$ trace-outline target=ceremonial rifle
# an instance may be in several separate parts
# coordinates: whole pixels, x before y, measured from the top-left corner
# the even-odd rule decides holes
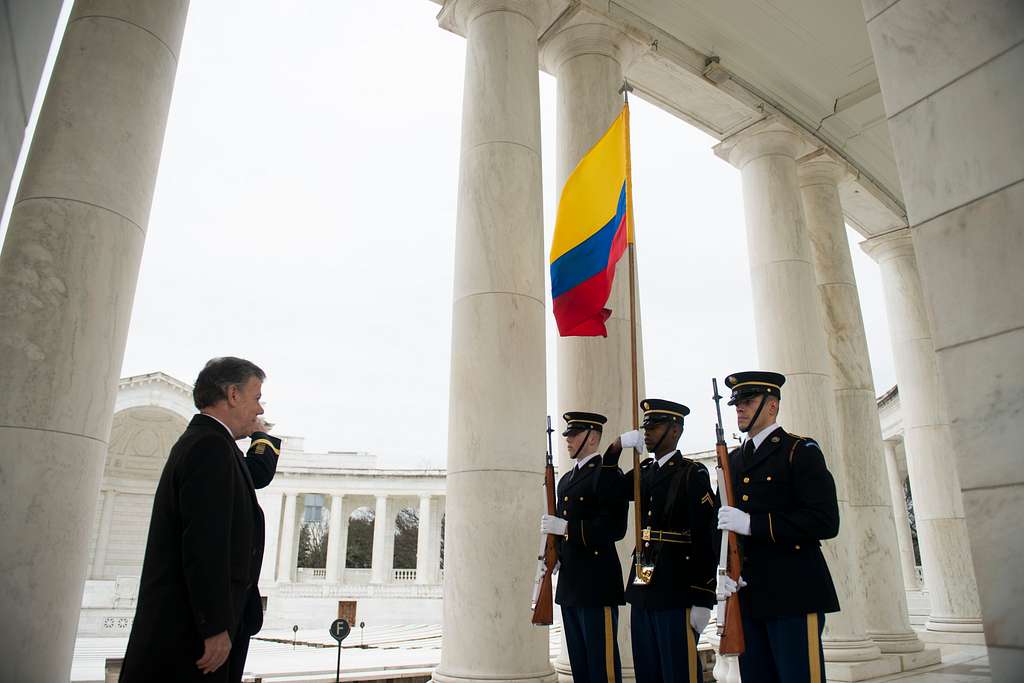
[[[740,609],[739,596],[737,591],[725,600],[718,600],[716,607],[717,632],[720,638],[719,654],[728,655],[741,655],[745,648]],[[717,378],[713,378],[713,399],[716,405],[717,418],[716,433],[716,447],[718,488],[723,505],[732,505],[734,498],[731,471],[722,422],[720,403],[721,397],[718,392]],[[718,568],[719,584],[722,576],[727,576],[738,583],[740,577],[741,561],[736,534],[723,528],[720,551],[720,560]]]
[[[557,560],[557,546],[556,535],[546,534],[542,537],[540,552],[538,556],[539,565],[533,593],[532,606],[533,611],[532,620],[533,625],[551,625],[553,621],[553,604],[552,579]],[[547,514],[552,516],[556,515],[555,506],[555,498],[556,494],[553,461],[551,417],[547,416],[547,428],[548,448],[545,458],[545,479],[544,484],[547,509]]]

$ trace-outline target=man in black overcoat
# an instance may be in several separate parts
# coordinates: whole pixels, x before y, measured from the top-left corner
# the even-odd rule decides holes
[[[168,681],[240,681],[250,636],[262,626],[262,608],[257,586],[263,556],[264,520],[254,489],[268,484],[274,475],[281,442],[265,433],[260,402],[264,372],[251,362],[226,356],[208,361],[196,380],[193,394],[198,413],[172,448],[155,495],[135,617],[120,676],[122,683]],[[248,455],[244,457],[234,441],[252,434],[253,440]]]
[[[564,413],[566,446],[574,466],[560,478],[557,488],[556,515],[542,515],[540,532],[557,536],[559,571],[555,601],[561,608],[563,628],[573,679],[577,683],[621,683],[621,664],[617,641],[618,606],[624,604],[622,570],[614,544],[625,535],[628,503],[618,490],[621,473],[615,464],[607,465],[598,449],[606,417],[596,413],[576,411]]]
[[[738,427],[749,435],[743,445],[729,454],[734,500],[720,508],[717,528],[737,532],[742,560],[742,576],[738,585],[726,576],[721,578],[717,593],[724,598],[739,590],[745,650],[739,659],[742,680],[769,683],[820,683],[826,680],[821,639],[826,614],[841,609],[829,570],[820,548],[822,540],[836,537],[840,523],[835,483],[816,440],[788,433],[776,423],[785,376],[774,372],[750,371],[731,374],[725,384],[733,391],[729,403],[736,408]]]

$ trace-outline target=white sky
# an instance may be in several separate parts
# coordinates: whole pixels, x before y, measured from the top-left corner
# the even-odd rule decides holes
[[[379,454],[381,466],[444,466],[447,444],[449,352],[464,40],[436,27],[437,5],[425,0],[378,2],[219,0],[191,3],[123,366],[122,376],[162,371],[190,383],[208,357],[230,354],[251,358],[269,373],[264,388],[268,417],[280,433],[305,436],[307,450],[366,450]],[[632,98],[634,192],[647,394],[683,402],[693,409],[681,445],[684,452],[711,449],[714,437],[710,377],[757,367],[739,172],[712,154],[713,139],[642,100]],[[878,268],[856,245],[860,237],[849,230],[878,394],[895,382]],[[554,187],[556,81],[540,74],[546,244],[550,244],[558,188]],[[548,411],[555,417],[555,336],[548,300]],[[724,410],[727,435],[736,429],[731,410]]]

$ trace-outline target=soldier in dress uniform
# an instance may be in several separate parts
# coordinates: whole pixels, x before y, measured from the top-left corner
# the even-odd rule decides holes
[[[735,506],[721,506],[717,527],[738,533],[742,557],[742,576],[738,584],[724,576],[717,587],[721,598],[739,590],[745,649],[739,660],[742,680],[770,683],[818,683],[825,680],[821,635],[825,614],[840,610],[833,582],[820,548],[820,540],[836,537],[840,525],[835,485],[818,444],[813,439],[785,432],[776,422],[785,377],[777,372],[736,372],[725,380],[732,393],[729,403],[736,408],[738,427],[749,435],[742,446],[729,453]]]
[[[618,458],[622,448],[644,445],[653,457],[645,459],[640,465],[640,509],[643,547],[635,549],[625,598],[631,605],[631,640],[637,681],[663,683],[700,683],[704,678],[696,647],[699,636],[707,624],[715,601],[716,559],[713,546],[716,504],[707,469],[701,464],[683,457],[677,449],[689,409],[682,404],[660,399],[646,399],[640,403],[644,413],[642,430],[625,433],[608,448],[607,459]],[[622,476],[620,486],[624,497],[634,499],[634,471]]]
[[[617,642],[618,606],[624,604],[622,572],[615,545],[625,534],[628,503],[619,493],[620,471],[615,464],[605,465],[599,448],[606,416],[588,412],[568,412],[564,414],[566,447],[575,466],[561,477],[557,487],[556,516],[542,515],[541,533],[558,535],[559,573],[555,601],[561,607],[563,627],[573,678],[577,683],[621,683],[621,665]]]

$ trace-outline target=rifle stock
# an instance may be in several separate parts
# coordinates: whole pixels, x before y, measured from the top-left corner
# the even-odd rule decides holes
[[[539,583],[539,587],[533,608],[532,621],[533,625],[551,625],[553,621],[553,600],[552,579],[555,566],[557,562],[557,547],[555,535],[548,534],[545,539],[542,556],[537,559],[544,563],[544,571]],[[555,498],[556,494],[551,441],[552,427],[548,416],[548,451],[546,455],[545,476],[544,485],[547,511],[547,515],[555,515]]]
[[[739,596],[738,592],[728,597],[724,604],[719,603],[719,615],[724,610],[724,618],[718,619],[718,633],[720,637],[719,653],[723,655],[738,655],[744,652],[745,644],[742,626]],[[732,505],[734,500],[732,477],[727,448],[724,437],[717,385],[717,379],[713,379],[714,396],[718,418],[716,429],[716,454],[718,465],[718,478],[719,492],[724,505]],[[738,582],[741,572],[741,558],[736,533],[722,530],[722,560],[718,570],[719,576],[726,575],[731,579]]]

